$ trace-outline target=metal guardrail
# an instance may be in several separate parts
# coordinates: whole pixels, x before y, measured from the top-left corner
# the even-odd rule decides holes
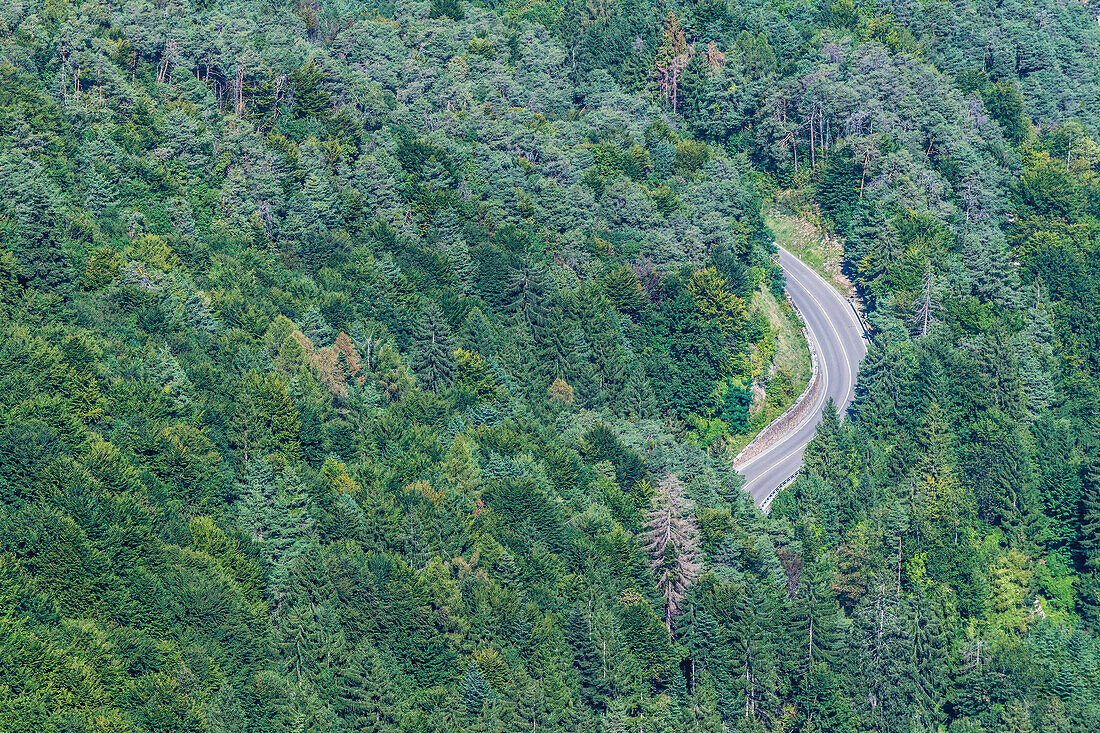
[[[865,341],[870,342],[871,338],[871,331],[870,326],[865,319],[860,311],[856,306],[853,297],[850,297],[846,299],[855,317],[857,322],[860,326],[862,331],[862,336]]]
[[[733,459],[735,468],[740,461],[753,455],[750,449],[756,447],[773,436],[765,436],[773,426],[783,425],[788,417],[805,405],[805,398],[809,397],[814,387],[818,387],[819,375],[816,346],[808,328],[804,326],[802,330],[811,354],[811,379],[803,393],[786,411],[767,426]],[[768,514],[772,502],[777,495],[804,473],[804,467],[800,466],[797,470],[785,479],[767,495],[760,505],[761,511]],[[845,298],[862,331],[862,337],[868,343],[871,339],[871,328],[856,305],[852,296]],[[804,317],[787,292],[786,299],[798,317],[805,323]],[[777,252],[773,257],[774,264],[779,264],[779,256]]]
[[[765,513],[769,512],[771,503],[780,492],[795,481],[805,470],[801,467],[788,477],[769,493],[760,506],[761,511]]]

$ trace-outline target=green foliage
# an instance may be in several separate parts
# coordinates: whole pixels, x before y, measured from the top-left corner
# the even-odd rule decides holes
[[[194,1],[168,10],[111,1],[20,3],[0,17],[0,623],[0,729],[44,731],[627,730],[1095,730],[1100,609],[1100,504],[1095,423],[1100,353],[1097,292],[1100,147],[1095,140],[1098,25],[1086,5],[796,4],[511,3]],[[828,407],[800,477],[763,517],[740,492],[728,449],[755,412],[750,382],[770,376],[771,339],[751,305],[756,288],[782,289],[758,193],[790,185],[844,237],[845,270],[860,292],[874,335],[850,421]],[[768,381],[769,400],[791,398],[796,387],[780,372]]]
[[[306,118],[321,118],[327,115],[330,103],[329,94],[323,89],[324,79],[323,72],[315,59],[310,59],[307,63],[292,72],[288,78],[293,89],[294,99],[294,113],[297,117]]]
[[[841,150],[830,154],[823,165],[817,185],[817,199],[823,212],[838,232],[846,232],[851,221],[854,209],[858,202],[859,172],[850,155],[850,151]]]
[[[465,12],[458,0],[432,0],[429,17],[436,18],[447,17],[454,21],[462,21],[465,17]]]

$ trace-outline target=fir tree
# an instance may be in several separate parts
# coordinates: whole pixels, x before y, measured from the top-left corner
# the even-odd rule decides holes
[[[468,246],[464,239],[460,239],[448,249],[448,257],[452,273],[454,277],[459,291],[464,295],[470,295],[473,284],[474,269]]]
[[[536,264],[526,264],[520,268],[511,270],[509,284],[510,309],[519,322],[532,326],[541,326],[545,320],[550,287],[546,269],[540,262]]]
[[[1085,475],[1081,520],[1076,542],[1079,567],[1081,571],[1081,577],[1077,587],[1077,608],[1085,622],[1094,629],[1100,630],[1100,468],[1094,459],[1087,467]]]
[[[193,386],[179,362],[171,352],[167,343],[163,343],[161,348],[154,353],[151,359],[151,366],[155,377],[165,393],[169,396],[180,410],[186,410],[191,404]]]
[[[936,283],[930,259],[926,264],[925,272],[921,282],[921,289],[917,299],[914,303],[914,312],[910,320],[921,337],[925,336],[936,321],[936,314],[944,309],[937,299]]]
[[[656,414],[656,399],[649,381],[644,370],[638,362],[635,360],[631,362],[626,385],[618,402],[620,412],[635,419],[650,419]]]
[[[572,335],[572,344],[565,376],[565,381],[574,387],[575,393],[581,406],[591,406],[602,401],[595,368],[592,362],[592,349],[583,331],[579,328],[574,328]]]
[[[230,684],[225,684],[210,699],[204,707],[203,714],[210,733],[247,733],[249,729],[249,722],[244,710],[239,696]]]
[[[945,716],[943,709],[946,701],[950,646],[940,613],[933,600],[920,596],[913,598],[910,635],[912,639],[911,655],[905,664],[909,679],[907,685],[912,700],[909,704],[910,718],[916,727],[930,731],[943,723]]]
[[[118,200],[116,187],[101,173],[95,165],[88,163],[85,200],[85,207],[98,218],[113,216],[117,214]]]
[[[301,317],[300,329],[315,347],[323,348],[331,345],[336,337],[336,333],[316,306],[311,306]]]
[[[844,233],[852,220],[854,210],[859,200],[859,173],[852,159],[851,150],[843,149],[828,155],[821,172],[817,187],[817,197],[823,211],[838,233]]]
[[[307,63],[292,72],[290,76],[290,80],[294,93],[294,115],[303,118],[320,118],[327,115],[331,101],[329,94],[323,89],[324,77],[320,66],[314,59],[310,59]]]
[[[832,585],[834,574],[827,557],[823,555],[808,562],[804,567],[792,608],[792,630],[796,632],[792,637],[792,643],[798,650],[799,668],[807,670],[816,663],[830,663],[834,661],[836,644],[835,621],[839,608]]]
[[[459,341],[466,350],[485,356],[491,355],[495,351],[494,344],[495,339],[493,327],[485,315],[478,307],[471,309],[458,336]]]

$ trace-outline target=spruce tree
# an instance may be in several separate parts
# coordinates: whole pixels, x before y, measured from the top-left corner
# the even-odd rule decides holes
[[[418,378],[430,389],[434,391],[450,386],[453,382],[456,368],[450,330],[439,307],[433,301],[419,321],[414,336],[414,343],[410,359],[410,365]]]
[[[477,664],[472,659],[467,668],[462,684],[463,701],[468,712],[472,715],[480,716],[486,705],[492,706],[496,699],[496,694],[486,680]]]
[[[591,630],[591,620],[585,606],[577,603],[570,614],[564,630],[565,639],[573,651],[573,665],[580,681],[582,698],[589,706],[598,711],[605,707],[610,689],[610,681],[602,658],[592,639]]]
[[[1078,564],[1081,573],[1077,588],[1077,609],[1082,618],[1092,629],[1100,631],[1100,466],[1094,459],[1085,470],[1084,497],[1082,504],[1081,522],[1076,541]]]
[[[62,220],[57,192],[37,164],[28,158],[9,154],[0,159],[0,182],[6,194],[0,205],[0,211],[10,215],[15,224],[9,246],[17,261],[19,281],[28,287],[64,294],[69,290],[74,274],[71,262],[63,247],[63,235],[60,225]]]
[[[340,666],[338,685],[334,709],[351,730],[368,730],[380,733],[395,733],[401,730],[402,711],[399,704],[400,694],[393,684],[393,677],[382,661],[377,651],[364,641],[353,653],[350,659]]]

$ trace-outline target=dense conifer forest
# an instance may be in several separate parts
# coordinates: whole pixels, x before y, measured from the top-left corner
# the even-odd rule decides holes
[[[1100,30],[1096,0],[697,0],[154,0],[7,0],[0,12],[0,731],[44,733],[244,733],[402,731],[1083,733],[1100,730]],[[873,335],[848,415],[828,405],[801,475],[763,514],[744,493],[730,459],[801,392],[808,377],[766,213],[806,220],[838,238]]]

